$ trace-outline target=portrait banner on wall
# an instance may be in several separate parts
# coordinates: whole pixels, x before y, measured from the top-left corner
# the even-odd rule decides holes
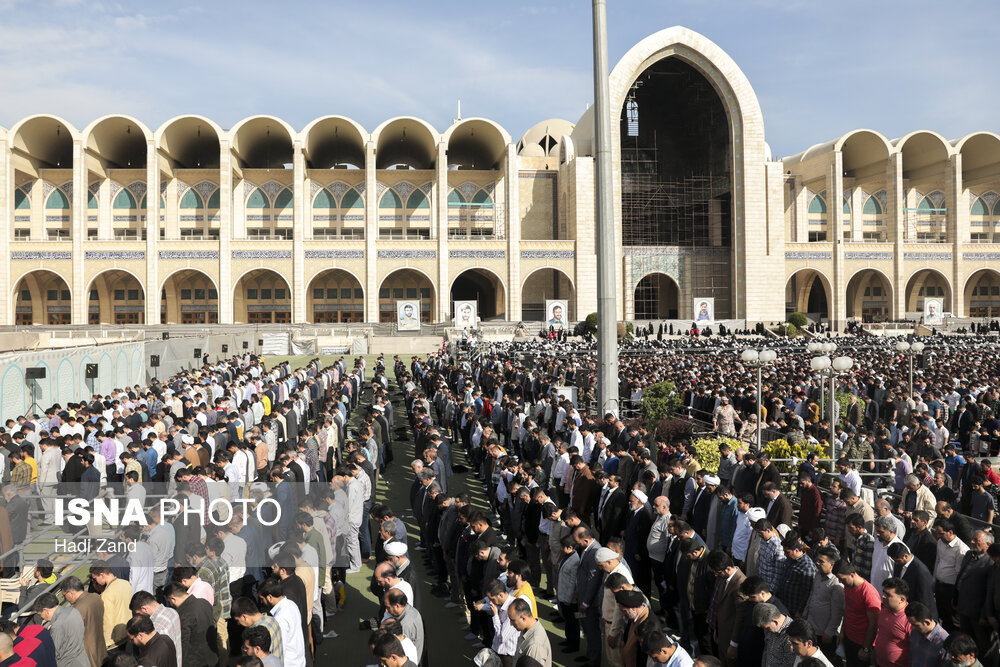
[[[459,329],[475,329],[477,325],[477,301],[461,301],[457,300],[453,302],[455,317],[455,327]]]
[[[924,299],[923,321],[925,325],[938,326],[943,324],[943,303],[942,299]]]
[[[714,298],[694,298],[693,303],[694,321],[699,326],[708,325],[714,323]]]
[[[420,302],[416,300],[396,301],[397,323],[397,329],[400,331],[420,331]]]
[[[556,329],[561,329],[568,326],[568,300],[546,300],[545,315],[546,326],[550,326]]]

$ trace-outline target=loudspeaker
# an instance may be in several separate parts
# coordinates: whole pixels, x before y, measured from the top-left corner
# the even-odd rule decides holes
[[[150,366],[153,367],[159,367],[160,365],[160,356],[158,355],[151,355],[150,360]]]
[[[44,379],[46,376],[46,367],[31,367],[26,369],[25,370],[25,378],[37,380],[38,379]]]
[[[223,355],[224,354],[228,353],[228,345],[226,344],[223,344],[221,347]]]
[[[201,348],[194,348],[193,357],[197,359],[201,357]]]
[[[85,371],[85,377],[89,379],[93,379],[98,377],[98,364],[86,364]]]
[[[263,339],[258,339],[258,347],[262,347],[263,345]]]
[[[249,348],[249,342],[247,341],[243,341],[242,344],[242,349],[244,349],[245,350]]]
[[[162,340],[168,340],[169,338],[169,333],[167,332],[163,332],[162,335]]]

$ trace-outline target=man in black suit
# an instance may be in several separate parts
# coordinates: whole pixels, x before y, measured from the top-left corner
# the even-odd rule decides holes
[[[633,575],[635,583],[648,599],[651,595],[651,567],[647,544],[647,541],[652,524],[652,518],[650,510],[647,504],[647,495],[641,491],[636,490],[631,493],[629,500],[630,513],[625,531],[624,554],[627,563]]]
[[[581,553],[577,576],[577,596],[580,611],[585,615],[582,621],[583,633],[587,640],[586,658],[589,666],[596,667],[601,664],[602,649],[601,606],[601,587],[604,573],[600,569],[596,561],[596,552],[601,546],[594,538],[588,527],[580,526],[573,532],[573,539]]]
[[[887,555],[895,562],[893,576],[901,579],[909,585],[908,602],[920,602],[929,608],[933,618],[938,618],[936,601],[934,595],[934,578],[932,573],[922,561],[915,557],[908,547],[903,543],[897,542],[889,545]]]
[[[771,482],[767,482],[762,487],[762,491],[764,498],[764,502],[763,506],[767,513],[766,518],[776,527],[783,524],[791,527],[793,522],[793,509],[791,503],[785,495],[781,493],[777,486]]]
[[[608,479],[608,483],[602,491],[598,507],[598,525],[601,543],[606,544],[611,537],[619,537],[623,534],[626,522],[628,501],[623,490],[619,487],[621,479],[618,475],[610,475]]]

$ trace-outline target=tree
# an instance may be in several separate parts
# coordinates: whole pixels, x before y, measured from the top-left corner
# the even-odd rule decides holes
[[[787,318],[787,322],[795,326],[796,328],[801,329],[805,328],[809,323],[808,318],[802,312],[792,312]]]
[[[640,405],[640,412],[648,424],[655,424],[662,420],[672,418],[675,412],[680,405],[681,399],[674,384],[668,381],[664,381],[648,386],[643,393]]]

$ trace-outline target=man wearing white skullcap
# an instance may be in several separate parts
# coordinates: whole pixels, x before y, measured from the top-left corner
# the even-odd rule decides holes
[[[752,530],[746,553],[745,560],[746,572],[748,576],[759,576],[758,563],[758,558],[761,541],[760,533],[756,530]],[[753,507],[748,511],[747,516],[753,526],[757,521],[766,518],[766,512],[763,508],[757,507]]]
[[[419,583],[416,571],[408,557],[408,552],[406,544],[402,542],[393,541],[385,544],[385,551],[388,558],[386,559],[394,566],[396,576],[402,580],[407,582],[413,592],[409,600],[412,605],[417,606],[420,601]]]
[[[649,598],[651,594],[651,566],[647,544],[648,536],[652,526],[652,515],[647,503],[647,496],[642,490],[633,490],[629,502],[630,511],[626,526],[624,538],[624,556],[633,574],[636,586]]]

